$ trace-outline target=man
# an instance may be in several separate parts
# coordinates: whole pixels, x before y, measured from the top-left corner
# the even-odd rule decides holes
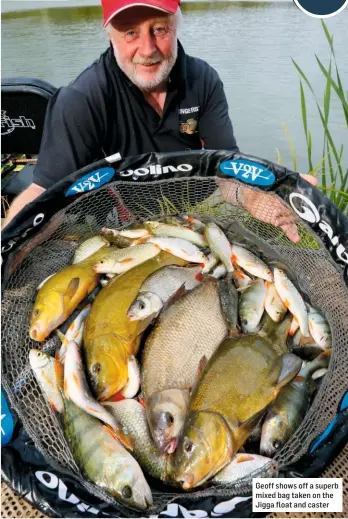
[[[12,203],[5,225],[28,203],[36,198],[60,179],[100,158],[119,152],[124,157],[154,151],[167,152],[201,148],[203,143],[207,149],[238,150],[228,112],[228,107],[222,83],[215,70],[203,61],[186,55],[177,37],[178,26],[181,14],[179,7],[180,0],[145,0],[141,4],[136,0],[102,0],[104,23],[110,42],[110,47],[100,58],[84,71],[69,86],[59,89],[50,102],[46,115],[44,132],[33,183]],[[282,227],[290,239],[299,241],[295,220],[295,215],[275,197],[254,191],[231,181],[223,181],[219,183],[223,198],[236,205],[241,205],[260,220]]]

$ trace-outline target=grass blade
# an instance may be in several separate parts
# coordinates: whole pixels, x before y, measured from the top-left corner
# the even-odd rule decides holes
[[[333,40],[333,36],[331,36],[324,21],[322,20],[321,19],[322,26],[326,37],[330,47],[332,54],[334,54]]]
[[[313,168],[311,153],[312,146],[311,145],[311,136],[308,130],[307,121],[307,113],[305,95],[302,82],[300,79],[300,84],[301,104],[301,108],[303,124],[306,138],[307,146],[307,151],[309,167],[309,170],[312,170]]]
[[[346,123],[348,127],[348,103],[345,98],[342,86],[342,84],[340,88],[333,79],[331,75],[331,59],[330,62],[329,71],[327,71],[323,65],[318,57],[316,55],[316,59],[319,66],[322,72],[325,76],[327,80],[335,91],[341,102],[346,122]],[[338,75],[338,71],[337,69],[337,73]]]
[[[278,149],[279,148],[276,148],[277,156],[277,162],[279,165],[283,165],[283,161],[280,153]]]

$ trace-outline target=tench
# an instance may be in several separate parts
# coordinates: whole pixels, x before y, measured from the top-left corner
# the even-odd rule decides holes
[[[86,413],[75,405],[72,401],[63,397],[65,408],[63,418],[65,435],[77,464],[86,479],[106,490],[112,495],[129,506],[145,509],[152,504],[152,496],[150,488],[138,463],[133,457],[117,440],[111,428],[105,425],[96,418]]]
[[[98,400],[106,400],[125,386],[128,378],[128,355],[136,355],[139,342],[138,336],[144,329],[144,323],[130,320],[127,315],[127,311],[134,300],[145,279],[163,266],[172,264],[181,266],[185,265],[186,261],[162,251],[158,256],[147,261],[111,280],[106,287],[102,289],[96,297],[91,310],[85,322],[84,335],[84,353],[90,382]]]
[[[183,433],[180,439],[174,461],[175,480],[181,483],[184,489],[190,489],[202,484],[227,465],[238,450],[242,446],[269,405],[274,401],[282,387],[295,377],[301,366],[301,360],[292,354],[278,355],[274,350],[271,343],[264,338],[256,335],[245,335],[240,337],[225,340],[220,346],[208,362],[191,396],[189,409],[185,422]]]
[[[208,360],[221,342],[228,335],[228,327],[224,318],[219,296],[219,281],[210,277],[200,285],[184,295],[161,313],[153,330],[146,341],[144,352],[142,368],[142,391],[145,402],[149,424],[154,440],[161,451],[174,452],[181,431],[188,406],[189,394],[195,381],[202,359]]]
[[[44,341],[50,333],[63,323],[73,312],[82,300],[95,289],[101,276],[95,272],[92,267],[99,259],[104,252],[100,250],[81,262],[69,266],[52,276],[45,282],[38,292],[32,313],[29,333],[31,338],[36,341]]]

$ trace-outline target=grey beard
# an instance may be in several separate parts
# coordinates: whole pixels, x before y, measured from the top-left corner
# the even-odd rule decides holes
[[[156,77],[151,80],[149,80],[139,76],[136,72],[136,66],[129,63],[124,64],[120,58],[118,50],[115,44],[112,41],[112,45],[114,50],[114,55],[119,67],[134,85],[135,85],[141,90],[148,92],[156,88],[167,80],[174,65],[176,61],[178,52],[177,42],[172,54],[166,59],[161,63],[160,70],[157,72]]]

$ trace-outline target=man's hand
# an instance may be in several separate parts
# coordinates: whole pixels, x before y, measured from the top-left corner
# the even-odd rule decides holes
[[[36,184],[32,183],[13,201],[10,207],[5,219],[2,223],[1,228],[3,229],[16,215],[16,214],[20,212],[23,207],[34,200],[46,190],[44,188]]]
[[[257,191],[244,185],[240,185],[237,199],[237,203],[240,202],[241,206],[257,219],[265,223],[270,224],[283,229],[289,239],[295,243],[299,242],[300,240],[296,224],[297,217],[293,211],[277,196],[275,194]],[[216,180],[221,192],[222,198],[228,203],[236,204],[236,190],[235,183],[227,179],[217,178]],[[313,185],[317,185],[317,181],[312,175],[300,175],[307,181]]]

